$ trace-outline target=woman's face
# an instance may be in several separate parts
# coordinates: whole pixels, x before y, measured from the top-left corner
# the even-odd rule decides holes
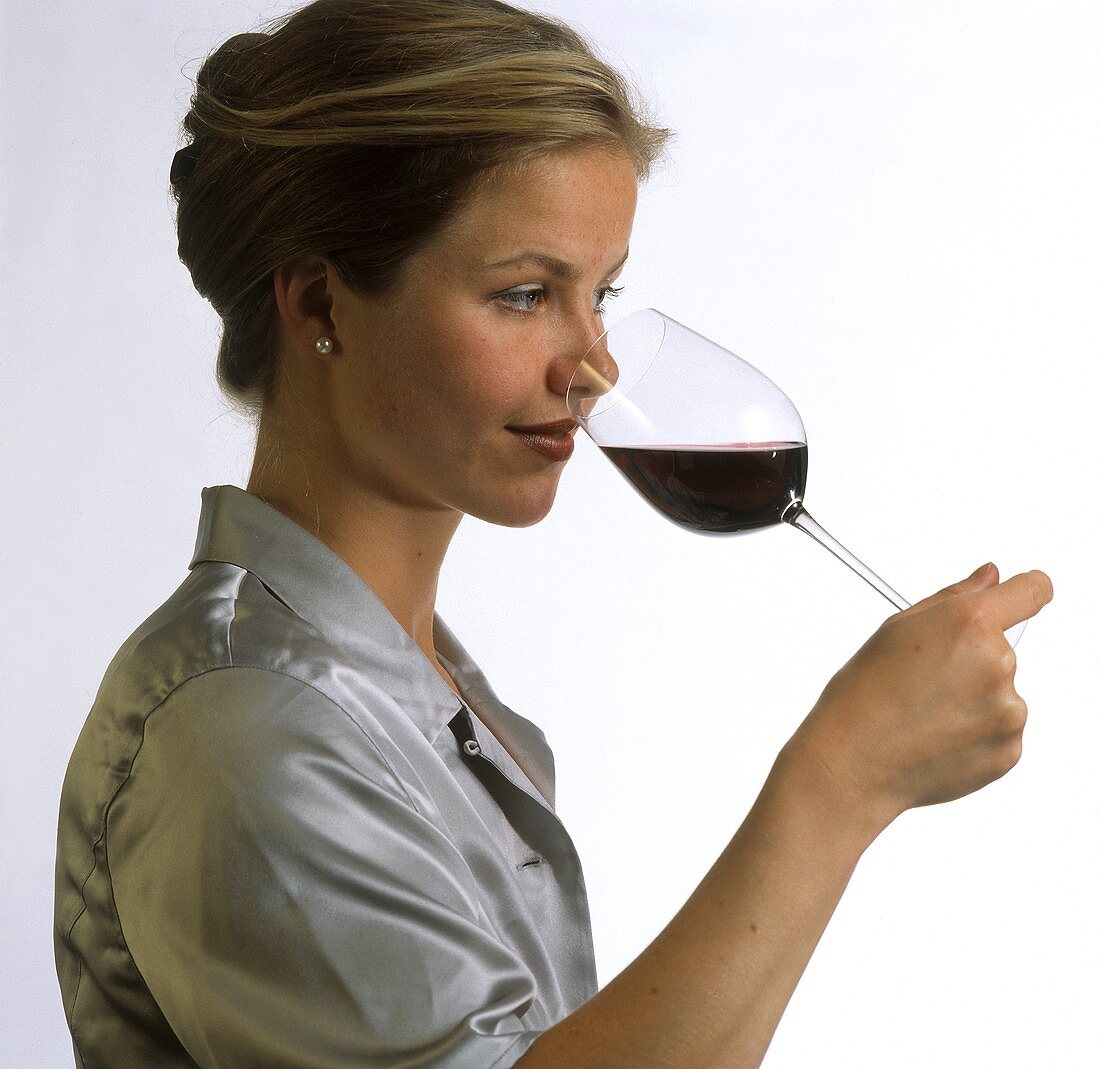
[[[627,155],[592,149],[562,152],[528,166],[519,177],[500,178],[473,196],[447,229],[409,261],[398,288],[384,298],[363,298],[336,284],[331,311],[338,347],[333,355],[325,398],[342,478],[404,506],[472,514],[489,522],[518,527],[533,525],[549,513],[564,464],[535,451],[507,427],[537,425],[568,418],[564,393],[576,364],[603,329],[602,304],[626,257],[637,198],[636,173]]]

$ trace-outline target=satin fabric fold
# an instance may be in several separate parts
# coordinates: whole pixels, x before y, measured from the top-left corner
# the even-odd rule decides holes
[[[437,615],[436,651],[463,694],[457,697],[380,600],[347,564],[305,529],[240,487],[205,487],[195,551],[184,582],[129,638],[111,661],[68,765],[59,812],[54,951],[78,1066],[259,1067],[266,1069],[502,1069],[515,1063],[542,1032],[583,1004],[597,989],[587,897],[577,850],[554,810],[554,759],[542,730],[501,703],[472,658]]]

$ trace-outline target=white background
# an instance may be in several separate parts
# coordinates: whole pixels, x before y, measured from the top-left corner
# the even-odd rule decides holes
[[[1097,211],[1100,18],[1093,2],[714,2],[554,0],[540,6],[588,32],[679,136],[641,198],[623,294],[607,317],[652,304],[760,366],[797,402],[811,442],[808,505],[822,524],[914,601],[994,559],[1006,574],[1041,566],[1054,580],[1056,599],[1029,627],[1018,651],[1017,687],[1031,708],[1023,760],[1007,778],[960,802],[905,814],[867,852],[780,1025],[765,1066],[1046,1068],[1098,1064],[1100,976],[1096,578],[1095,409],[1100,230]],[[114,650],[186,575],[204,485],[246,483],[253,441],[213,385],[218,324],[178,261],[167,175],[196,67],[208,49],[291,5],[206,1],[4,4],[0,59],[3,351],[0,375],[2,668],[0,1064],[27,1069],[73,1064],[52,958],[51,920],[57,800],[67,758]],[[557,755],[559,811],[585,862],[601,985],[626,966],[672,918],[737,828],[776,755],[832,675],[891,610],[879,596],[804,535],[786,527],[731,540],[693,536],[652,512],[582,434],[549,518],[523,531],[464,521],[444,569],[438,609],[486,671],[504,701],[543,727]]]

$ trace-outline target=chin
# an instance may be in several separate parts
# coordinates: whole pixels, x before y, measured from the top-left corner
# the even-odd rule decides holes
[[[519,494],[509,500],[498,499],[464,510],[469,515],[495,525],[516,528],[526,528],[541,522],[549,514],[555,501],[557,485],[556,481],[549,490],[525,496]]]

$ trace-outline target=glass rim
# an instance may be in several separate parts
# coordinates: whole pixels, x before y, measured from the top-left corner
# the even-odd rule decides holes
[[[591,419],[604,415],[628,398],[649,373],[663,351],[668,334],[668,324],[671,319],[655,307],[638,308],[623,316],[594,339],[571,374],[565,390],[566,405],[572,417],[576,419],[579,425],[586,428]],[[616,329],[636,318],[650,313],[657,315],[661,325],[661,334],[646,368],[629,387],[625,392],[614,384],[600,397],[605,397],[613,391],[621,395],[595,415],[584,416],[573,411],[569,403],[569,397],[578,373],[587,363],[589,354]]]

